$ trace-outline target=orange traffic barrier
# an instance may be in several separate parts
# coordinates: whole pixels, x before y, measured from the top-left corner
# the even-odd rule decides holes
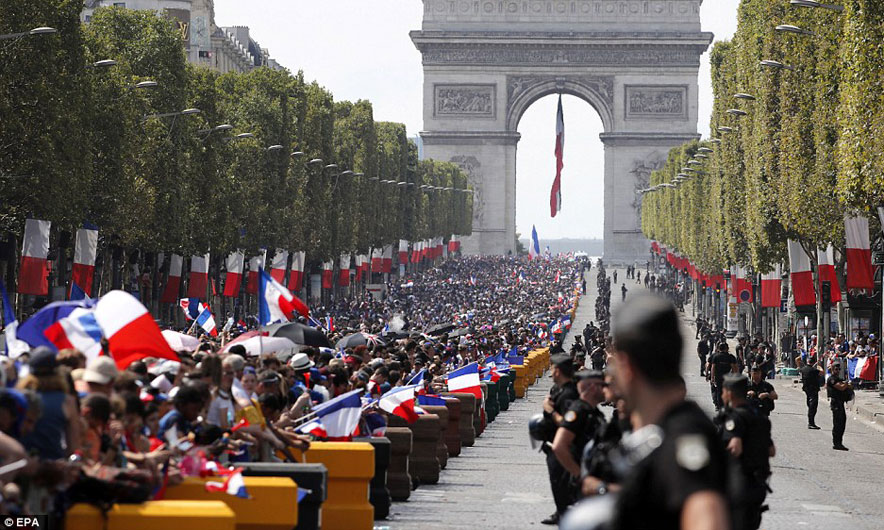
[[[307,462],[324,464],[328,470],[328,496],[322,508],[321,523],[321,530],[372,530],[374,522],[374,509],[369,500],[369,486],[375,470],[374,449],[368,442],[313,442],[304,455]]]
[[[527,380],[527,375],[528,367],[524,364],[520,365],[511,365],[511,369],[514,371],[516,376],[514,384],[514,390],[517,398],[524,398],[526,394],[528,385]],[[527,362],[526,358],[525,362]]]
[[[236,530],[290,530],[296,526],[298,521],[298,488],[294,481],[285,477],[243,477],[243,478],[249,498],[242,498],[222,492],[208,492],[205,487],[206,482],[224,482],[222,477],[188,477],[180,484],[166,489],[166,498],[170,500],[223,501],[236,515]]]
[[[88,504],[75,504],[65,515],[65,530],[161,530],[193,530],[196,526],[213,530],[235,530],[236,518],[234,512],[223,502],[219,500],[206,501],[172,500],[161,501],[150,501],[140,504],[115,504],[104,514],[95,506]]]

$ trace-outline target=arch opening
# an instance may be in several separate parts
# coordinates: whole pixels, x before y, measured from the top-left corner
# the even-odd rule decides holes
[[[562,103],[565,129],[565,139],[562,176],[562,210],[554,219],[550,215],[549,196],[555,173],[555,156],[557,93],[547,94],[534,99],[522,112],[515,123],[521,136],[516,153],[516,230],[522,239],[530,239],[532,226],[536,226],[542,248],[549,239],[598,240],[598,255],[601,255],[601,242],[604,236],[605,168],[604,146],[598,136],[605,131],[604,117],[583,97],[563,93]],[[596,246],[592,243],[572,241],[561,244]],[[592,253],[593,247],[583,249]]]

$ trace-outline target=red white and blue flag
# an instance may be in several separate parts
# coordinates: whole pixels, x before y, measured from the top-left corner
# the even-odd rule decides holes
[[[258,302],[259,310],[259,321],[262,326],[277,322],[287,322],[291,320],[296,312],[305,317],[309,317],[309,309],[300,299],[293,295],[284,287],[270,276],[263,268],[259,267],[258,271],[259,277]]]
[[[240,292],[244,267],[244,254],[238,250],[229,254],[226,260],[226,272],[223,296],[228,297],[237,297]]]
[[[48,256],[51,221],[26,219],[21,259],[19,271],[18,292],[22,294],[43,295],[48,294],[48,278],[51,265]]]
[[[217,337],[218,333],[216,323],[214,317],[209,309],[207,308],[198,315],[196,320],[197,324],[208,334],[213,337]]]
[[[529,259],[534,259],[540,255],[540,247],[536,227],[532,225],[532,233],[531,240],[529,248]]]
[[[123,291],[116,290],[108,293],[97,302],[94,308],[94,318],[108,342],[108,348],[117,365],[121,370],[126,368],[134,361],[149,357],[181,361],[168,344],[152,316],[144,306],[130,294]]]
[[[209,492],[223,492],[236,497],[248,499],[250,497],[246,489],[242,473],[242,469],[237,469],[227,472],[218,469],[217,473],[221,475],[227,474],[227,476],[223,483],[211,481],[205,482],[205,489]]]
[[[448,380],[447,384],[449,392],[471,393],[477,397],[477,399],[481,399],[482,395],[480,383],[478,363],[472,363],[462,368],[448,373]]]
[[[788,240],[787,244],[790,263],[791,280],[791,284],[794,300],[796,306],[808,306],[816,304],[816,298],[813,280],[813,274],[809,258],[799,243],[793,240]]]
[[[194,298],[206,297],[208,286],[208,273],[210,258],[208,253],[201,256],[192,255],[191,262],[191,270],[189,278],[188,291],[188,296]]]
[[[259,287],[259,269],[264,267],[266,259],[266,250],[262,250],[262,253],[251,258],[249,262],[249,270],[247,280],[247,285],[246,292],[249,294],[257,294]]]
[[[399,417],[405,420],[410,424],[415,422],[418,418],[415,408],[415,399],[417,386],[413,385],[393,388],[379,398],[378,403],[379,408],[384,411]]]
[[[362,413],[361,388],[341,395],[317,406],[313,410],[315,418],[296,428],[296,432],[303,434],[311,434],[320,438],[326,438],[343,439],[351,437],[358,425]]]
[[[847,273],[846,277],[847,289],[851,291],[859,290],[870,291],[874,288],[874,273],[871,261],[870,239],[868,218],[863,217],[845,217]]]
[[[3,320],[5,340],[5,355],[11,358],[15,359],[31,350],[28,343],[17,338],[18,322],[12,306],[9,301],[5,286],[0,278],[0,299],[3,305]]]
[[[303,283],[303,275],[305,259],[305,252],[301,251],[295,251],[292,255],[292,262],[288,288],[294,291],[300,291]]]
[[[561,95],[560,93],[558,102],[556,122],[556,139],[555,146],[556,168],[556,175],[551,190],[550,199],[551,217],[555,217],[561,210],[562,206],[561,181],[561,173],[563,168],[564,132],[564,124]]]
[[[182,310],[187,321],[191,321],[197,319],[201,313],[210,308],[201,302],[199,298],[184,298],[179,300],[179,306]]]
[[[82,299],[89,296],[92,292],[94,269],[97,254],[98,232],[97,228],[90,226],[77,230],[70,288],[69,299]]]
[[[59,320],[45,330],[44,334],[59,350],[68,349],[74,349],[82,352],[89,361],[101,355],[102,351],[101,340],[103,336],[102,331],[98,324],[93,310],[85,308],[75,308],[68,316]]]
[[[289,252],[286,250],[277,248],[274,256],[271,262],[270,273],[273,278],[278,282],[283,285],[285,284],[285,274],[289,256]]]
[[[183,256],[174,254],[170,258],[168,278],[162,295],[160,301],[162,303],[174,303],[179,297],[180,285],[183,267]]]

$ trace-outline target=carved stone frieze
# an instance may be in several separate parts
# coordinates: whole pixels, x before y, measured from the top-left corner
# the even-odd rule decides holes
[[[434,86],[434,114],[438,117],[464,117],[495,118],[495,99],[496,85],[492,84],[480,85],[440,84]]]
[[[465,172],[469,184],[474,191],[473,202],[473,213],[474,229],[485,226],[486,201],[484,195],[484,188],[482,185],[481,164],[475,156],[469,156],[459,155],[450,158],[450,162],[456,164]]]
[[[506,65],[520,66],[529,65],[538,66],[561,65],[584,66],[698,66],[703,49],[692,46],[681,46],[649,45],[645,46],[571,45],[505,45],[483,44],[447,44],[426,46],[422,48],[424,65]]]
[[[625,111],[627,119],[643,118],[663,118],[667,119],[678,118],[687,118],[687,107],[686,103],[688,86],[635,86],[627,85],[625,92]]]
[[[649,187],[651,173],[663,168],[665,164],[665,160],[658,155],[654,155],[648,160],[642,160],[638,159],[633,162],[633,168],[630,172],[634,178],[634,183],[635,197],[632,204],[634,210],[636,221],[636,228],[641,228],[641,212],[643,200],[643,195],[637,192]]]
[[[614,94],[614,78],[611,76],[582,76],[578,75],[574,76],[570,75],[563,78],[560,76],[546,75],[548,76],[507,76],[507,99],[509,106],[524,93],[529,90],[537,86],[561,79],[565,79],[569,82],[579,84],[587,88],[599,96],[599,98],[610,106],[613,104]]]

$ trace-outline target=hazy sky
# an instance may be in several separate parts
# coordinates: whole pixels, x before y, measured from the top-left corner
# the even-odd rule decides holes
[[[218,26],[246,25],[250,27],[253,36],[279,63],[293,71],[304,70],[306,78],[316,80],[332,92],[336,100],[367,99],[373,103],[375,120],[406,123],[410,137],[422,130],[422,71],[420,55],[409,39],[408,31],[421,28],[423,6],[421,0],[215,0],[215,19]],[[588,104],[570,95],[563,98],[566,133],[563,178],[563,211],[553,220],[548,215],[548,191],[554,174],[555,96],[548,96],[533,104],[524,115],[519,127],[522,138],[518,146],[517,229],[524,235],[530,234],[532,224],[536,225],[540,238],[577,237],[601,237],[603,230],[603,147],[598,137],[602,130],[600,118]],[[705,0],[701,13],[704,31],[715,32],[716,40],[731,37],[736,28],[736,11],[739,0]],[[707,53],[703,58],[700,74],[699,131],[707,136],[712,100]]]

